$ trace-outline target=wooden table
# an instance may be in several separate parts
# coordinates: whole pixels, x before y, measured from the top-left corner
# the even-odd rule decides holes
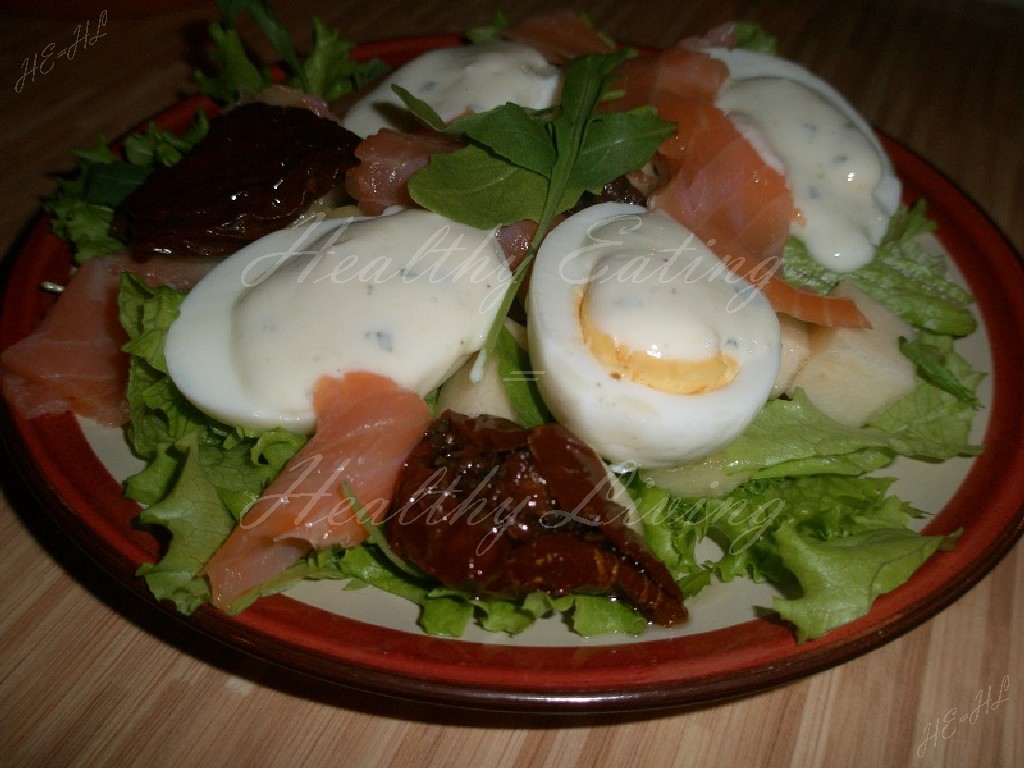
[[[859,659],[776,690],[696,711],[640,713],[632,716],[519,716],[456,711],[310,685],[197,636],[111,582],[26,499],[22,488],[8,478],[0,510],[0,762],[7,766],[142,765],[550,766],[643,765],[1024,766],[1023,685],[1024,551],[1019,546],[966,596],[927,624]],[[1009,4],[918,0],[820,5],[802,0],[641,4],[595,0],[580,3],[603,29],[621,41],[661,46],[736,16],[760,21],[779,37],[781,51],[834,82],[871,121],[937,165],[988,211],[1019,249],[1024,248],[1024,10]],[[119,134],[191,89],[190,73],[199,61],[212,2],[159,14],[132,16],[117,8],[147,3],[101,3],[59,17],[20,17],[6,12],[1,18],[0,245],[9,250],[54,182],[50,174],[72,167],[68,150]],[[497,4],[418,3],[297,0],[278,10],[304,49],[310,35],[308,16],[314,12],[356,40],[461,30],[490,20]],[[969,711],[978,692],[1009,677],[1009,702],[998,710],[925,741],[950,710]],[[77,25],[99,26],[104,7],[102,37],[30,75],[22,62],[72,43]],[[549,6],[539,1],[520,3],[516,14]]]

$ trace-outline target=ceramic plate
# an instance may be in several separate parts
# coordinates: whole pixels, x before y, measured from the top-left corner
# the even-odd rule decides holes
[[[980,457],[936,465],[900,462],[892,471],[899,476],[896,492],[932,514],[923,522],[925,533],[963,532],[955,549],[935,555],[904,586],[880,598],[866,616],[815,641],[797,645],[790,629],[763,610],[772,597],[769,590],[741,582],[709,589],[688,604],[695,621],[682,630],[656,630],[641,638],[613,637],[590,640],[573,636],[557,621],[544,622],[517,638],[472,633],[462,640],[431,638],[416,630],[414,607],[375,591],[343,592],[335,582],[308,583],[286,594],[265,598],[234,618],[205,607],[186,620],[198,630],[285,667],[358,688],[429,701],[489,708],[544,710],[623,710],[701,704],[754,692],[836,665],[874,648],[929,619],[980,580],[1020,537],[1024,512],[1024,372],[1017,353],[1024,334],[1024,270],[1014,249],[975,204],[929,164],[895,142],[885,141],[909,200],[927,198],[930,215],[939,223],[938,238],[976,298],[981,328],[960,350],[978,367],[991,372],[983,387],[984,410],[978,416],[975,438],[988,446]],[[38,502],[113,575],[151,600],[135,569],[158,554],[158,541],[131,525],[138,506],[122,498],[119,480],[131,467],[121,434],[64,416],[24,420],[2,408],[2,429],[16,463]],[[32,331],[53,299],[36,288],[43,281],[63,282],[69,273],[70,253],[41,216],[18,251],[5,261],[0,331],[0,350]],[[458,42],[451,36],[391,41],[361,46],[358,54],[398,64],[425,50]],[[158,117],[164,128],[183,128],[204,101],[192,98]]]

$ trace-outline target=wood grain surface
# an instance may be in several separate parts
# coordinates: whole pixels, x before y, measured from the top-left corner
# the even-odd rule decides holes
[[[974,589],[931,621],[859,659],[775,690],[695,711],[640,712],[627,715],[507,715],[427,706],[355,692],[284,672],[220,645],[136,598],[102,572],[33,503],[23,486],[4,467],[0,517],[0,764],[14,766],[497,766],[579,768],[586,766],[1024,766],[1024,641],[1024,555],[1019,545]],[[1012,3],[907,0],[826,4],[803,1],[630,3],[595,0],[577,4],[617,40],[660,47],[734,17],[757,20],[779,37],[780,51],[834,83],[873,123],[930,161],[984,208],[1019,250],[1024,246],[1024,10]],[[24,62],[73,42],[77,27],[101,22],[102,2],[34,4],[39,16],[18,15],[0,2],[0,247],[10,252],[59,173],[73,166],[69,150],[116,136],[193,89],[190,73],[200,63],[213,3],[180,3],[180,9],[149,15],[140,1],[133,16],[119,3],[104,15],[103,36],[32,75]],[[318,15],[357,41],[462,30],[489,21],[500,5],[490,2],[295,0],[277,8],[303,49],[310,36],[309,16]],[[999,708],[962,722],[982,692],[1007,680],[1007,701]],[[522,2],[504,9],[515,16],[548,7],[547,2]]]

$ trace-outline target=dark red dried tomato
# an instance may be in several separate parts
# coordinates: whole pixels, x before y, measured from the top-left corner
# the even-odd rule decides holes
[[[360,138],[332,120],[321,117],[306,109],[253,102],[233,108],[212,120],[208,134],[175,165],[157,170],[122,202],[115,213],[110,233],[130,243],[133,255],[224,256],[292,222],[317,199],[343,185],[345,172],[357,163],[354,152]]]
[[[405,463],[387,525],[388,543],[396,554],[444,584],[475,594],[520,597],[539,590],[557,596],[572,593],[616,594],[631,600],[651,622],[671,626],[687,619],[681,593],[665,566],[651,555],[642,539],[627,523],[627,510],[609,498],[607,470],[594,452],[562,426],[552,423],[529,429],[495,416],[470,417],[448,411],[435,420]]]

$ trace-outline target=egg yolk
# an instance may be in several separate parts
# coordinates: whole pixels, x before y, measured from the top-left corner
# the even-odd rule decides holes
[[[592,288],[583,293],[579,306],[579,322],[583,340],[592,355],[616,378],[625,378],[656,390],[672,394],[699,394],[719,389],[730,383],[740,370],[735,358],[723,352],[718,336],[712,329],[691,323],[663,305],[642,314],[634,303],[617,298],[608,303],[600,290]],[[609,315],[618,321],[613,326],[627,329],[628,333],[607,332]],[[701,356],[676,357],[682,350],[707,354]],[[674,325],[673,319],[684,321],[682,328]],[[637,345],[637,336],[644,337],[644,341]]]

